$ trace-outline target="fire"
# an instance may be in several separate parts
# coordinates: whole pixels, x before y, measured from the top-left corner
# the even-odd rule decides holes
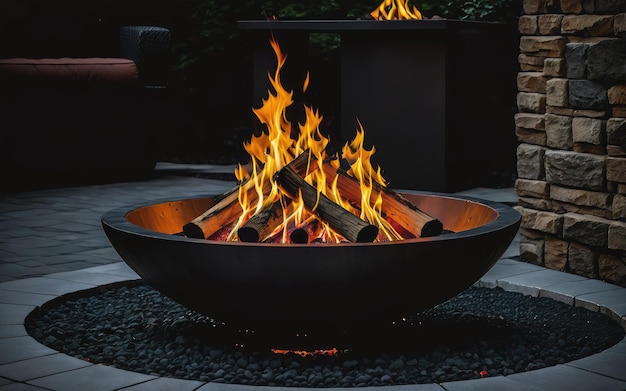
[[[422,20],[422,14],[415,6],[411,7],[408,4],[408,0],[385,0],[374,10],[370,14],[375,20],[406,20],[413,19]]]
[[[273,37],[270,43],[278,61],[274,74],[267,72],[271,87],[260,108],[253,108],[253,112],[264,127],[264,131],[259,136],[255,135],[243,145],[251,159],[248,169],[241,165],[234,171],[238,181],[247,186],[239,186],[239,203],[243,211],[230,230],[226,240],[237,240],[238,230],[254,216],[271,208],[274,214],[282,214],[282,223],[266,238],[281,239],[275,241],[289,243],[289,234],[296,229],[307,229],[309,242],[337,243],[347,241],[325,222],[317,220],[315,214],[305,207],[302,197],[287,197],[276,183],[275,176],[280,170],[306,151],[310,154],[304,180],[316,189],[318,200],[323,195],[353,214],[379,228],[378,241],[399,240],[403,238],[381,214],[382,197],[379,192],[373,192],[373,187],[385,187],[386,183],[379,166],[376,170],[369,161],[376,149],[367,150],[364,146],[364,133],[360,123],[355,139],[345,144],[340,157],[327,155],[326,148],[330,140],[319,131],[323,117],[312,107],[304,105],[305,121],[294,126],[287,118],[287,108],[293,104],[293,91],[289,91],[281,84],[280,75],[287,58]],[[341,190],[337,183],[337,173],[342,158],[350,167],[348,174],[359,181],[361,192],[360,204],[354,205],[342,197]],[[302,89],[307,90],[310,80],[308,72]],[[292,136],[297,128],[297,139]],[[328,173],[328,166],[332,167],[332,172]],[[250,186],[254,189],[251,197]]]

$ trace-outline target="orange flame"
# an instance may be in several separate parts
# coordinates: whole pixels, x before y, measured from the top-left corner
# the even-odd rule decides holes
[[[378,7],[369,14],[376,20],[406,20],[413,19],[422,20],[422,13],[414,6],[410,7],[408,4],[408,0],[384,0]]]
[[[355,139],[344,146],[342,156],[350,165],[349,174],[358,179],[361,187],[361,202],[359,207],[353,206],[341,196],[341,190],[337,188],[336,178],[327,178],[323,166],[330,164],[336,170],[340,165],[338,156],[327,156],[326,148],[330,140],[319,131],[323,117],[314,109],[305,104],[305,122],[298,125],[298,139],[292,137],[292,125],[286,117],[287,108],[293,103],[293,92],[285,89],[280,80],[281,70],[288,58],[281,50],[276,40],[272,38],[270,43],[277,59],[277,67],[273,74],[268,72],[268,77],[271,87],[260,108],[253,108],[253,112],[266,129],[259,135],[255,135],[243,145],[251,158],[251,166],[248,171],[241,165],[234,171],[238,181],[252,181],[257,196],[250,200],[243,186],[239,188],[239,201],[243,211],[228,235],[227,240],[237,240],[237,231],[251,217],[277,202],[281,202],[283,213],[283,223],[267,237],[282,237],[281,242],[285,243],[289,242],[289,229],[306,226],[315,216],[305,208],[301,198],[292,200],[282,194],[274,178],[276,173],[305,151],[309,151],[314,158],[308,164],[316,164],[320,166],[305,177],[305,181],[317,189],[318,195],[322,194],[364,220],[379,227],[379,240],[398,240],[402,238],[381,215],[381,198],[372,199],[372,187],[374,182],[385,187],[386,183],[379,167],[376,171],[369,161],[376,149],[367,150],[363,147],[364,133],[360,125]],[[338,243],[346,240],[322,221],[316,229],[314,240],[326,243]],[[303,86],[303,92],[307,89],[311,76],[307,73]],[[267,192],[267,182],[271,183],[271,192]]]

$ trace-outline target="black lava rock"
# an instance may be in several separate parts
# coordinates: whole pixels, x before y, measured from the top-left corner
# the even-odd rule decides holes
[[[28,317],[26,327],[30,335],[43,344],[66,354],[90,361],[142,373],[194,380],[255,385],[313,387],[355,387],[444,382],[510,374],[538,369],[571,361],[602,351],[624,338],[624,330],[607,316],[545,298],[536,298],[502,290],[473,287],[431,310],[405,317],[390,325],[364,324],[357,330],[311,331],[292,335],[274,334],[265,330],[239,330],[185,308],[142,283],[131,283],[87,296],[62,301]],[[316,348],[322,350],[337,349],[337,354],[302,354],[302,346],[310,353]]]

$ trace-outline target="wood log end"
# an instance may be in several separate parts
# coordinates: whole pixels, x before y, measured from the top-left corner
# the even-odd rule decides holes
[[[369,242],[373,242],[376,238],[378,236],[379,230],[375,225],[370,224],[365,226],[359,231],[359,232],[356,238],[356,242],[364,243]]]
[[[183,232],[186,237],[191,238],[201,239],[205,239],[204,233],[202,229],[197,225],[192,222],[188,223],[183,226]]]
[[[292,243],[304,244],[308,243],[308,234],[306,230],[301,228],[297,228],[290,233],[290,239]]]
[[[239,228],[237,232],[238,232],[238,236],[240,241],[245,242],[258,242],[260,238],[259,236],[259,232],[255,229],[250,227],[242,226],[244,227]]]
[[[443,225],[441,221],[437,219],[433,219],[425,223],[422,228],[420,234],[421,237],[429,237],[436,236],[440,235],[443,231]]]

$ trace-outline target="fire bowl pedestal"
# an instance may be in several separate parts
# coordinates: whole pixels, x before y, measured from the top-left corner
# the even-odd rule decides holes
[[[502,204],[470,198],[433,193],[402,193],[405,197],[425,212],[441,220],[445,229],[454,232],[432,237],[382,243],[310,244],[271,244],[215,241],[186,238],[180,233],[183,225],[202,213],[215,202],[213,196],[176,200],[167,200],[112,210],[103,215],[102,224],[107,237],[124,261],[149,285],[186,307],[232,326],[255,329],[267,328],[292,330],[333,329],[357,327],[363,322],[383,324],[428,309],[453,297],[468,288],[493,266],[511,243],[519,228],[521,217],[517,210]]]

